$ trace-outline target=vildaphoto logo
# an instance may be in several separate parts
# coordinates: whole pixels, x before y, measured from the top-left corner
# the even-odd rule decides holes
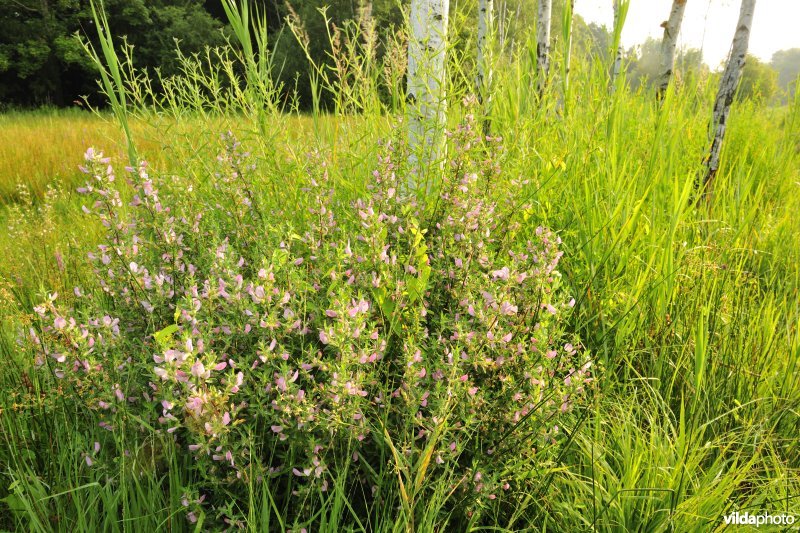
[[[748,512],[741,513],[737,511],[729,514],[724,517],[724,523],[727,525],[754,525],[758,527],[765,525],[793,525],[795,522],[795,517],[790,514],[769,514],[765,513],[759,514],[751,514]]]

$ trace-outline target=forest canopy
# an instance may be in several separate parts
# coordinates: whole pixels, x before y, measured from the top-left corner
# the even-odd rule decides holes
[[[101,103],[96,82],[97,74],[81,43],[81,39],[97,44],[90,0],[0,0],[0,107],[71,106],[87,98],[92,105]],[[135,66],[168,77],[178,73],[177,44],[182,54],[193,54],[224,43],[229,35],[221,0],[194,2],[184,0],[103,0],[113,36],[130,44]],[[300,22],[307,36],[324,36],[334,28],[342,28],[349,23],[358,23],[366,11],[377,32],[377,54],[383,54],[386,40],[403,22],[403,11],[407,6],[407,0],[276,0],[252,2],[253,7],[266,17],[270,31],[274,79],[288,92],[295,93],[302,108],[310,106],[308,60],[286,21],[290,15]],[[800,72],[800,49],[777,51],[769,64],[752,57],[746,65],[741,95],[770,100],[787,92]],[[536,2],[532,0],[498,4],[499,45],[509,50],[531,38],[535,20]],[[572,25],[578,53],[607,59],[611,41],[610,30],[576,16]],[[626,51],[629,77],[634,86],[651,82],[658,63],[658,40],[651,39]],[[699,49],[680,50],[676,69],[684,75],[709,73]],[[329,40],[325,38],[310,39],[309,52],[317,65],[330,62]],[[466,17],[473,13],[475,0],[453,3],[453,17]],[[556,0],[553,9],[553,36],[558,40],[564,2]],[[464,34],[458,41],[466,48],[475,40]],[[468,57],[475,52],[470,48],[460,51]]]

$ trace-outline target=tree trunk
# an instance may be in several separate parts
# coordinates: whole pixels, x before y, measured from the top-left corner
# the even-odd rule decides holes
[[[545,87],[549,69],[550,55],[550,37],[552,6],[552,0],[539,0],[538,8],[537,29],[537,68],[539,76],[539,91],[541,92]]]
[[[682,21],[687,0],[673,0],[672,8],[670,14],[669,19],[662,24],[664,30],[661,48],[661,61],[660,72],[657,84],[657,97],[662,98],[668,87],[673,72],[675,55],[676,44]]]
[[[741,76],[747,53],[753,16],[756,0],[742,0],[737,28],[733,40],[729,57],[721,79],[717,96],[714,104],[712,124],[714,135],[709,154],[706,163],[706,173],[704,179],[704,185],[708,186],[715,176],[718,169],[721,149],[729,113]]]
[[[477,66],[476,93],[483,108],[483,121],[484,132],[488,134],[489,130],[489,123],[492,77],[492,70],[491,49],[493,45],[493,15],[494,4],[493,0],[479,0],[477,47]]]
[[[622,16],[620,2],[619,0],[614,0],[613,4],[614,20],[614,25],[613,36],[615,46],[614,53],[614,60],[612,66],[610,85],[610,92],[613,93],[615,89],[615,83],[621,71],[622,62],[624,50],[622,46],[619,42],[619,34],[621,33],[620,18]]]
[[[611,91],[613,94],[614,90],[617,77],[618,78],[621,71],[624,50],[622,45],[616,46],[613,65],[612,64],[611,85]]]
[[[445,89],[446,77],[445,66],[448,23],[449,0],[411,0],[410,21],[411,29],[408,47],[408,72],[407,87],[410,154],[409,158],[413,181],[410,185],[412,189],[419,185],[431,163],[441,160],[446,109],[446,98]]]
[[[564,58],[563,59],[563,70],[562,74],[563,80],[563,108],[564,116],[569,115],[570,93],[570,88],[569,79],[571,64],[572,42],[573,30],[574,4],[574,0],[567,0],[565,4],[563,23]]]

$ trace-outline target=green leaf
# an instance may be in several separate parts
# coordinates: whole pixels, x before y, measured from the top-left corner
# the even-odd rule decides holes
[[[157,332],[153,335],[158,345],[162,348],[166,348],[169,344],[172,339],[172,335],[179,329],[179,326],[175,324],[171,324],[161,330]]]

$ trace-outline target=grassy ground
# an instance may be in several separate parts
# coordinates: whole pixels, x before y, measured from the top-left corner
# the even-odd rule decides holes
[[[491,115],[493,132],[504,138],[501,173],[493,187],[501,203],[528,204],[524,224],[553,227],[565,242],[561,271],[568,290],[577,300],[568,328],[580,336],[601,371],[589,404],[574,418],[554,464],[516,474],[534,476],[537,490],[517,495],[513,512],[487,503],[482,517],[502,529],[554,531],[706,531],[724,528],[722,517],[734,511],[800,514],[800,216],[800,100],[787,108],[766,108],[747,102],[735,105],[712,195],[695,205],[694,183],[702,163],[713,87],[685,86],[658,105],[650,94],[619,90],[609,97],[602,71],[583,63],[574,69],[566,98],[559,104],[558,83],[541,103],[528,93],[520,64],[500,75]],[[0,524],[25,529],[129,530],[194,528],[182,517],[181,490],[197,479],[182,456],[173,450],[142,476],[131,476],[121,467],[102,477],[86,467],[81,455],[102,431],[80,420],[81,413],[58,399],[67,392],[53,388],[16,342],[19,330],[33,321],[32,308],[50,291],[69,295],[76,285],[92,290],[92,274],[82,259],[101,234],[101,227],[80,214],[82,198],[73,193],[81,154],[88,144],[105,148],[121,164],[124,146],[115,123],[79,113],[0,116],[0,189],[3,198],[0,266],[2,443],[0,447]],[[182,186],[200,187],[214,176],[207,166],[219,149],[218,134],[233,128],[259,164],[253,185],[267,202],[298,206],[304,192],[298,189],[309,151],[322,148],[340,199],[347,201],[360,191],[376,164],[377,141],[389,134],[395,124],[388,114],[342,118],[287,115],[163,116],[144,114],[133,119],[137,149],[159,173],[179,175]],[[308,520],[314,529],[386,530],[410,527],[394,474],[383,480],[399,507],[372,508],[368,523],[343,502],[354,495],[334,490]],[[253,485],[242,504],[248,528],[294,527],[279,520],[290,510],[274,502],[268,489]],[[408,511],[421,523],[447,525],[446,499],[430,498]],[[119,449],[140,447],[149,437],[131,432],[115,436]],[[429,495],[447,494],[434,478]],[[464,111],[456,104],[451,119],[456,124]],[[289,207],[284,216],[303,218]]]

